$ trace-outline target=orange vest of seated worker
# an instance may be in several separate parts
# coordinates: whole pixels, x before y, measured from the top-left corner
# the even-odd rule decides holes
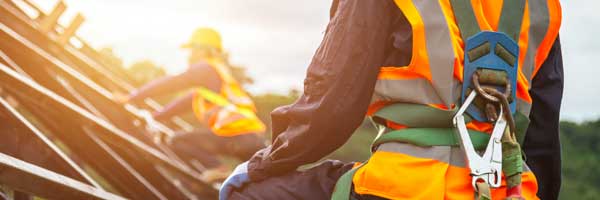
[[[239,84],[233,77],[228,67],[222,58],[216,57],[204,59],[217,73],[222,81],[220,90],[218,93],[202,87],[196,90],[193,102],[193,110],[198,120],[207,125],[216,135],[228,137],[233,136],[252,133],[256,134],[264,132],[265,126],[256,115],[256,109],[250,97],[244,92]],[[200,28],[194,32],[188,44],[183,45],[187,48],[202,47],[221,52],[222,50],[220,35],[214,30],[207,28]]]
[[[459,103],[463,72],[464,46],[451,4],[449,0],[432,1],[402,0],[395,0],[397,6],[404,14],[411,25],[413,45],[411,63],[407,66],[385,66],[381,68],[368,114],[371,115],[386,106],[395,103],[411,103],[431,106],[440,109],[454,109]],[[392,199],[473,199],[474,190],[471,184],[470,171],[465,165],[462,154],[451,154],[445,145],[432,148],[389,148],[376,150],[367,163],[354,174],[353,181],[355,192],[362,195],[372,195]],[[518,37],[519,54],[517,59],[519,66],[516,90],[517,96],[517,112],[528,117],[532,100],[529,93],[530,84],[549,52],[557,36],[561,21],[561,12],[558,0],[530,0],[526,1],[520,35]],[[481,30],[496,31],[501,14],[504,0],[470,0],[478,24]],[[522,195],[527,199],[536,199],[537,183],[534,174],[525,168],[522,175]],[[473,121],[466,126],[472,130],[491,132],[492,124]],[[493,199],[503,199],[506,191],[504,180],[501,187],[492,191]],[[404,125],[386,121],[386,128],[393,130],[411,128]],[[444,162],[444,160],[458,160],[462,162]],[[436,155],[440,152],[448,155]]]

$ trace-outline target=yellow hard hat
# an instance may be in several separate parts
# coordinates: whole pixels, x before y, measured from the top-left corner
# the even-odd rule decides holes
[[[182,48],[194,48],[211,47],[216,49],[220,51],[222,50],[222,46],[221,37],[219,33],[215,30],[211,28],[203,27],[195,30],[192,35],[190,39],[186,44],[182,45]]]

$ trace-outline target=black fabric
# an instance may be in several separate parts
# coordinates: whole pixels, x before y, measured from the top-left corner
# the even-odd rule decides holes
[[[538,197],[545,200],[558,199],[561,183],[561,151],[559,135],[559,116],[562,97],[564,80],[563,75],[563,68],[561,47],[560,40],[557,38],[547,58],[534,78],[532,82],[532,87],[530,93],[533,100],[532,109],[530,116],[531,123],[528,127],[523,147],[527,159],[527,163],[536,176],[539,186]]]
[[[233,192],[229,200],[323,200],[330,199],[334,187],[339,177],[352,168],[353,163],[345,163],[338,161],[328,160],[306,171],[296,171],[280,176],[267,179],[263,181],[253,183],[239,190]]]
[[[259,182],[254,183],[243,188],[243,189],[234,191],[229,200],[319,200],[326,200],[331,199],[331,195],[337,181],[340,177],[354,166],[354,163],[344,163],[340,161],[332,160],[326,160],[318,165],[307,170],[303,171],[297,171],[281,176],[272,178]],[[385,198],[378,197],[370,195],[360,195],[352,191],[351,196],[351,200],[385,200]]]
[[[371,99],[380,66],[386,64],[398,66],[406,65],[408,63],[391,63],[395,61],[408,61],[407,54],[399,54],[402,50],[396,49],[410,46],[410,33],[410,27],[393,1],[340,0],[328,27],[322,42],[313,59],[308,69],[305,85],[304,94],[293,104],[277,108],[271,114],[273,127],[272,131],[274,140],[272,146],[258,152],[249,162],[249,174],[252,180],[256,181],[294,171],[298,166],[317,161],[326,155],[343,145],[363,120]],[[403,58],[389,58],[394,56]],[[398,33],[393,31],[403,31]]]

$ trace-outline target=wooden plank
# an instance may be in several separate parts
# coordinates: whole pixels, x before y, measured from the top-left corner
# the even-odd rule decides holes
[[[50,14],[45,17],[40,23],[39,30],[43,33],[45,34],[49,33],[54,30],[54,29],[58,23],[58,21],[60,17],[64,12],[67,8],[65,3],[61,0],[59,0]]]
[[[76,90],[86,91],[86,93],[98,93],[99,95],[93,94],[92,99],[99,99],[103,101],[107,100],[106,90],[95,83],[87,77],[78,69],[72,67],[82,67],[87,68],[94,73],[95,69],[88,67],[93,65],[98,61],[82,59],[87,56],[77,55],[78,50],[68,47],[66,51],[50,41],[43,35],[34,35],[39,31],[28,31],[27,26],[31,23],[17,22],[14,20],[8,19],[2,16],[0,20],[7,23],[16,24],[21,23],[21,25],[12,26],[14,30],[20,33],[25,33],[24,37],[16,40],[24,43],[16,45],[21,48],[29,52],[23,56],[31,56],[31,59],[38,61],[31,62],[24,58],[17,62],[22,63],[31,63],[26,70],[28,72],[40,74],[48,73],[44,70],[49,70],[59,72],[72,82],[74,86],[78,87]],[[137,150],[141,152],[144,156],[150,156],[151,160],[165,165],[167,169],[172,170],[187,178],[195,181],[201,184],[196,178],[195,172],[181,169],[188,169],[188,167],[172,163],[171,159],[157,159],[152,153],[148,154],[147,150],[137,146]],[[117,141],[130,147],[130,142],[119,138],[115,139],[114,132],[104,126],[96,124],[98,122],[91,122],[96,126],[102,130],[102,136],[107,136],[112,141]],[[50,86],[45,80],[36,78],[36,81],[43,82],[45,86]],[[42,71],[34,66],[44,66]],[[115,107],[114,105],[98,106],[101,107]],[[53,90],[57,90],[55,86],[52,86]],[[86,123],[90,123],[90,121],[82,120]],[[112,126],[116,129],[120,129],[120,127]],[[54,101],[51,105],[57,106]],[[77,99],[69,99],[74,102]],[[83,96],[91,97],[87,94]],[[73,117],[82,117],[80,115]],[[150,150],[153,147],[148,146]],[[63,109],[61,105],[57,105]],[[135,144],[132,148],[136,148]]]
[[[39,93],[37,96],[43,97],[44,101],[51,104],[50,106],[54,106],[65,107],[66,111],[68,111],[69,115],[79,115],[79,120],[88,121],[85,123],[94,123],[99,128],[103,129],[108,132],[102,136],[105,137],[109,137],[107,140],[120,143],[120,145],[127,145],[135,148],[146,157],[154,161],[162,164],[175,172],[193,180],[198,184],[203,185],[200,175],[186,167],[180,165],[176,165],[170,162],[168,158],[163,154],[148,146],[142,143],[138,140],[130,136],[126,133],[118,129],[111,124],[95,116],[61,97],[46,89],[31,80],[25,79],[21,77],[16,73],[5,67],[0,65],[0,71],[5,72],[0,74],[0,81],[4,81],[4,84],[11,85],[16,88],[30,87]],[[208,196],[216,197],[216,191],[209,186],[205,184],[203,193]],[[9,82],[5,82],[7,79],[13,79]]]
[[[119,200],[124,198],[94,187],[64,176],[4,154],[0,153],[0,182],[17,190],[22,191],[46,198],[55,199],[110,199]]]
[[[109,185],[121,194],[128,198],[135,199],[161,199],[162,194],[156,195],[157,191],[152,185],[147,185],[145,178],[136,171],[126,162],[121,162],[123,159],[107,152],[93,140],[86,135],[83,126],[90,126],[92,123],[84,121],[77,117],[78,113],[69,112],[59,105],[48,99],[45,95],[38,93],[27,86],[3,76],[4,74],[0,73],[0,85],[12,85],[5,89],[7,93],[11,94],[21,102],[21,106],[35,116],[37,121],[42,124],[53,133],[57,133],[54,136],[65,144],[77,158],[100,175],[102,179],[108,181]],[[4,67],[0,64],[0,68]]]
[[[75,81],[79,81],[77,85],[81,85],[92,91],[98,93],[97,97],[107,101],[112,99],[112,93],[111,93],[69,66],[53,57],[39,47],[19,35],[9,28],[1,24],[0,25],[0,36],[2,36],[2,32],[20,43],[12,43],[12,41],[7,39],[6,41],[11,43],[17,46],[22,45],[24,51],[31,51],[40,56],[45,63],[44,65],[53,68],[53,70],[59,70],[73,78]],[[121,137],[126,138],[138,147],[144,147],[139,149],[146,151],[159,161],[167,164],[167,166],[172,167],[185,174],[192,179],[199,179],[199,175],[190,168],[179,163],[175,164],[169,161],[170,159],[163,154],[150,147],[139,140],[120,130],[112,124],[100,119],[86,111],[85,113],[79,112],[97,122],[101,122],[101,125],[115,133]],[[119,106],[113,103],[113,107]],[[82,109],[75,105],[74,105],[78,109]]]
[[[34,3],[29,0],[21,0],[25,5],[29,6],[29,7],[37,12],[39,16],[38,17],[38,18],[42,18],[46,16],[46,13],[38,6]]]
[[[75,18],[71,21],[70,25],[65,29],[64,30],[62,34],[58,37],[57,41],[60,45],[65,46],[73,36],[84,21],[84,18],[82,14],[78,13]]]
[[[101,188],[99,184],[94,180],[79,166],[64,153],[44,134],[32,124],[14,108],[4,99],[0,97],[0,108],[2,108],[12,115],[13,121],[18,121],[23,128],[25,128],[38,139],[42,141],[45,146],[55,153],[58,158],[63,161],[74,170],[86,181],[90,184],[98,188]],[[20,133],[21,136],[28,133]]]
[[[130,92],[136,88],[130,82],[130,77],[126,74],[124,70],[113,67],[107,67],[111,64],[105,62],[96,51],[89,46],[85,41],[80,38],[77,39],[84,44],[82,48],[77,49],[69,45],[60,48],[60,45],[46,42],[40,43],[39,41],[47,40],[46,36],[41,34],[33,27],[35,23],[10,6],[0,0],[0,21],[17,32],[40,46],[49,53],[57,57],[65,57],[72,61],[75,66],[80,67],[78,70],[94,81],[105,88],[111,88],[113,90]],[[193,126],[184,120],[175,116],[172,120],[175,125],[184,130],[189,131],[193,130]],[[143,108],[157,110],[163,107],[149,97],[143,102],[147,105]]]

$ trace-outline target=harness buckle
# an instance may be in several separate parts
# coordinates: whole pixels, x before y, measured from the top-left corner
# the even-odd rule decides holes
[[[504,111],[513,114],[516,112],[516,89],[512,89],[511,86],[516,88],[517,82],[519,47],[514,40],[504,33],[498,32],[482,31],[467,39],[465,43],[465,49],[463,81],[461,99],[463,105],[470,91],[479,89],[483,87],[478,83],[485,84],[486,87],[494,89],[502,93],[510,100],[509,105],[510,109]],[[474,105],[467,108],[466,112],[475,120],[483,122],[490,122],[494,120],[485,114],[484,106],[480,105],[478,106]],[[480,97],[489,100],[494,98],[489,95],[485,95],[484,91],[478,91]],[[479,80],[475,82],[475,77]]]

